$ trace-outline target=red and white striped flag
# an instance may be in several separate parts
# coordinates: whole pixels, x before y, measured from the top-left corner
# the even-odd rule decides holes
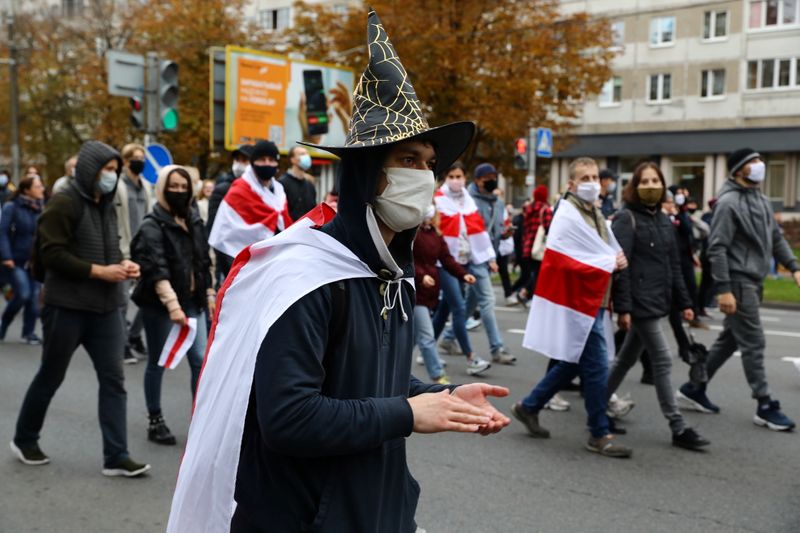
[[[194,342],[197,330],[197,318],[188,318],[187,323],[182,326],[174,323],[172,327],[162,350],[158,363],[158,365],[167,368],[172,369],[176,368]]]
[[[484,221],[473,199],[467,190],[463,191],[463,205],[460,205],[446,194],[447,188],[446,183],[434,194],[434,200],[440,215],[440,229],[452,256],[457,259],[459,258],[459,235],[465,229],[470,248],[470,258],[473,264],[481,264],[496,258],[496,255],[489,235],[486,230]]]
[[[580,358],[614,271],[616,263],[616,256],[620,248],[609,228],[610,243],[604,242],[596,230],[588,225],[574,206],[569,201],[560,201],[548,233],[545,253],[541,266],[523,340],[523,347],[543,354],[553,359],[576,363]],[[607,342],[610,320],[607,314],[605,327]]]
[[[273,236],[277,232],[288,228],[292,223],[288,210],[288,205],[283,186],[276,180],[272,179],[272,190],[262,185],[254,174],[252,166],[248,166],[241,178],[234,181],[220,205],[209,236],[209,245],[215,249],[234,257],[247,246]]]

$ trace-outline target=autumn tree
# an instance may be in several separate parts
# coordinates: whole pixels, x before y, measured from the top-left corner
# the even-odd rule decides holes
[[[478,126],[476,140],[464,156],[469,165],[487,159],[503,164],[507,174],[511,168],[513,139],[523,135],[531,125],[551,127],[560,138],[568,135],[571,123],[579,115],[586,98],[599,92],[604,82],[610,77],[611,37],[607,20],[590,18],[585,12],[566,16],[560,12],[558,0],[442,0],[435,2],[424,0],[375,0],[370,3],[380,16],[422,102],[432,126],[459,120],[474,120]],[[287,50],[304,54],[306,58],[339,62],[361,71],[366,63],[366,8],[355,6],[343,14],[329,6],[308,4],[300,1],[295,3],[296,20],[293,27],[264,41],[263,46],[284,46]]]

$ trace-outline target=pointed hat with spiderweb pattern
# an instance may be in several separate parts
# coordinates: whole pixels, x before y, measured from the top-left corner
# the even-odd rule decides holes
[[[473,122],[458,122],[431,128],[423,115],[420,102],[404,68],[380,20],[374,10],[370,10],[368,17],[368,42],[369,62],[360,79],[354,93],[353,110],[349,126],[349,132],[344,146],[324,146],[303,142],[298,143],[330,152],[339,156],[352,150],[389,144],[408,139],[429,141],[434,145],[437,156],[437,172],[446,169],[462,154],[474,136],[475,126]]]

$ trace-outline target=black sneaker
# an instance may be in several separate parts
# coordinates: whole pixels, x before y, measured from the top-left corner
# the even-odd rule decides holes
[[[123,360],[123,364],[138,364],[138,358],[134,355],[129,346],[125,346],[125,350]]]
[[[709,400],[704,389],[696,389],[687,382],[681,386],[677,393],[678,403],[684,408],[693,410],[704,413],[716,414],[720,412],[720,408]]]
[[[795,427],[795,423],[780,411],[780,402],[776,400],[771,401],[759,406],[753,420],[756,425],[769,428],[774,431],[789,431]]]
[[[692,450],[698,450],[703,447],[709,445],[711,442],[704,438],[693,429],[688,427],[678,434],[673,434],[672,439],[672,443],[674,446]]]
[[[531,436],[538,438],[550,438],[550,432],[539,424],[538,417],[538,413],[532,413],[524,408],[521,403],[517,403],[512,406],[512,415],[524,424]]]
[[[176,439],[164,422],[163,417],[159,416],[158,417],[150,419],[150,424],[148,428],[148,440],[152,441],[158,444],[165,445],[176,445]]]
[[[12,451],[23,464],[30,465],[43,465],[49,463],[50,461],[49,457],[44,454],[36,442],[28,444],[18,444],[13,441],[10,442],[10,447]]]
[[[147,355],[146,348],[143,341],[141,336],[132,336],[128,338],[128,345],[130,349],[137,352],[142,355]]]
[[[102,470],[102,474],[106,476],[113,477],[121,476],[122,477],[138,477],[151,469],[151,465],[137,463],[129,458],[127,458],[109,467],[104,467]]]

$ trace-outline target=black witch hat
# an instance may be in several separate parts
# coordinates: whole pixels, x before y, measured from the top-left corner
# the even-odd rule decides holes
[[[360,79],[354,93],[353,110],[349,126],[349,132],[344,146],[333,147],[300,142],[305,145],[327,151],[338,156],[361,148],[385,145],[410,139],[430,141],[435,147],[437,156],[437,172],[446,169],[462,154],[474,136],[476,126],[471,122],[458,122],[431,128],[422,113],[421,105],[405,70],[381,22],[374,10],[370,10],[368,17],[368,42],[369,62]]]

